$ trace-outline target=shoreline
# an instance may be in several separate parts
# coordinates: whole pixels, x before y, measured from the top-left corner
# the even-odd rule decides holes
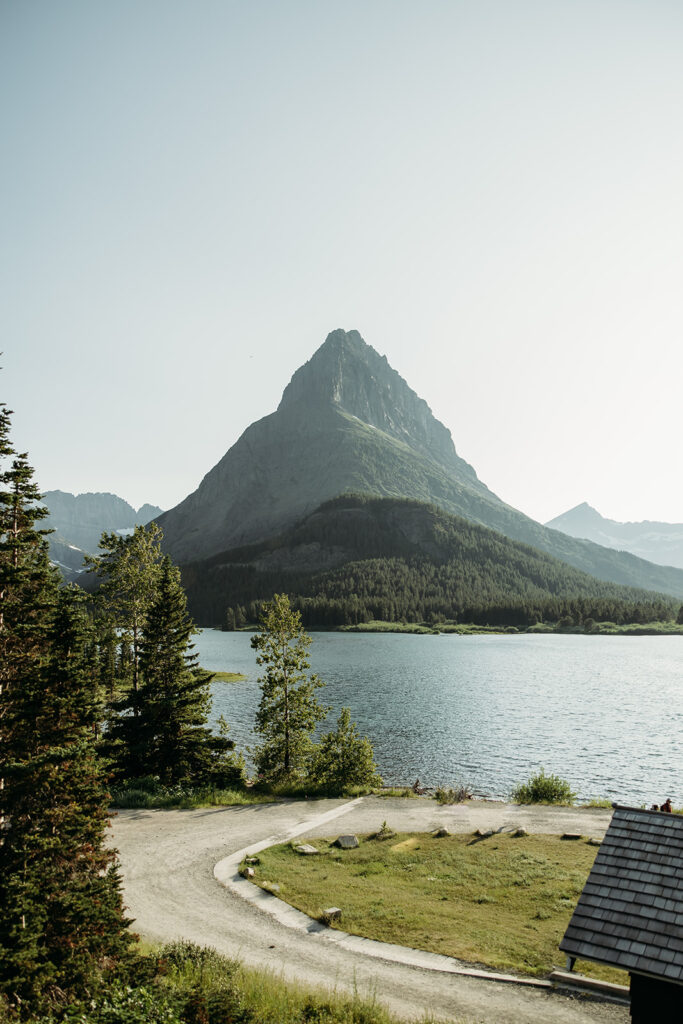
[[[683,636],[683,625],[675,622],[638,624],[597,623],[587,630],[577,626],[565,627],[542,623],[527,627],[519,627],[512,625],[490,626],[471,624],[454,624],[444,623],[433,625],[422,623],[397,623],[374,620],[370,622],[327,628],[311,626],[306,627],[306,631],[312,634],[326,633],[335,634],[342,633],[378,635],[391,633],[409,635],[432,636],[524,636],[532,635],[555,636]],[[219,626],[202,626],[201,629],[230,633],[257,633],[260,627],[256,625],[249,625],[233,630],[226,630]]]

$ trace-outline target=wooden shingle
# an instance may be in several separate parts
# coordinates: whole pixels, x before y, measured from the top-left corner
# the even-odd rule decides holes
[[[611,823],[598,851],[595,862],[560,946],[561,950],[571,957],[591,960],[674,983],[683,984],[683,816],[629,808],[615,808]]]

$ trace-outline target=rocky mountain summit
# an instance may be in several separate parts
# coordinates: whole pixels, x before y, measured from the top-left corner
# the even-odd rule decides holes
[[[675,524],[653,521],[631,522],[620,522],[603,517],[598,511],[587,503],[583,502],[547,523],[548,527],[558,530],[572,537],[585,538],[606,547],[627,551],[639,557],[660,565],[673,566],[683,570],[683,524]]]
[[[267,539],[296,524],[324,502],[343,494],[360,494],[391,498],[406,498],[429,503],[542,550],[604,580],[683,596],[683,571],[656,567],[635,557],[572,538],[538,524],[502,501],[480,481],[474,469],[457,454],[449,430],[434,417],[428,405],[356,331],[335,330],[292,378],[276,411],[249,426],[216,466],[208,472],[195,492],[156,520],[165,532],[164,547],[176,563],[185,564],[210,558],[229,549]]]

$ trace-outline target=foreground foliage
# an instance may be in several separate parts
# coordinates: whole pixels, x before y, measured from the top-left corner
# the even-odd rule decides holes
[[[107,975],[127,962],[130,937],[122,907],[119,876],[113,853],[104,847],[108,796],[94,741],[99,709],[96,697],[96,666],[91,633],[79,591],[60,587],[48,561],[47,544],[37,524],[45,516],[26,456],[16,454],[9,440],[9,412],[0,405],[0,820],[3,826],[0,849],[0,997],[21,1016],[53,1004],[97,994],[107,982]]]
[[[352,850],[340,850],[325,839],[315,841],[321,853],[315,857],[300,856],[289,844],[262,850],[255,878],[280,884],[280,897],[316,919],[330,904],[342,908],[341,928],[347,932],[444,954],[499,969],[542,976],[563,960],[558,947],[596,855],[596,848],[585,842],[565,843],[557,836],[495,834],[484,838],[464,834],[437,838],[429,834],[399,834],[385,841],[382,836],[392,831],[386,826]],[[624,983],[624,973],[581,962],[580,972]]]
[[[397,1024],[396,1020],[370,997],[309,990],[303,986],[285,982],[265,972],[245,969],[238,961],[219,955],[215,950],[182,941],[166,945],[137,961],[137,976],[128,980],[115,980],[92,1001],[71,1004],[63,1013],[27,1017],[27,1024],[180,1024]],[[0,1022],[5,1023],[0,1005]],[[427,1024],[428,1018],[422,1018],[422,1024]]]

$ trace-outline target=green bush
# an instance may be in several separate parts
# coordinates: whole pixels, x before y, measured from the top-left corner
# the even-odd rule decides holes
[[[382,781],[374,761],[373,747],[367,737],[359,736],[356,724],[351,721],[349,708],[343,707],[338,718],[336,730],[322,736],[308,767],[309,782],[333,793],[340,793],[349,787],[357,786],[370,788],[380,786]]]
[[[525,783],[518,786],[513,790],[512,797],[515,802],[523,804],[540,803],[570,805],[575,802],[576,794],[572,791],[569,783],[556,775],[546,775],[542,767],[539,772]]]

